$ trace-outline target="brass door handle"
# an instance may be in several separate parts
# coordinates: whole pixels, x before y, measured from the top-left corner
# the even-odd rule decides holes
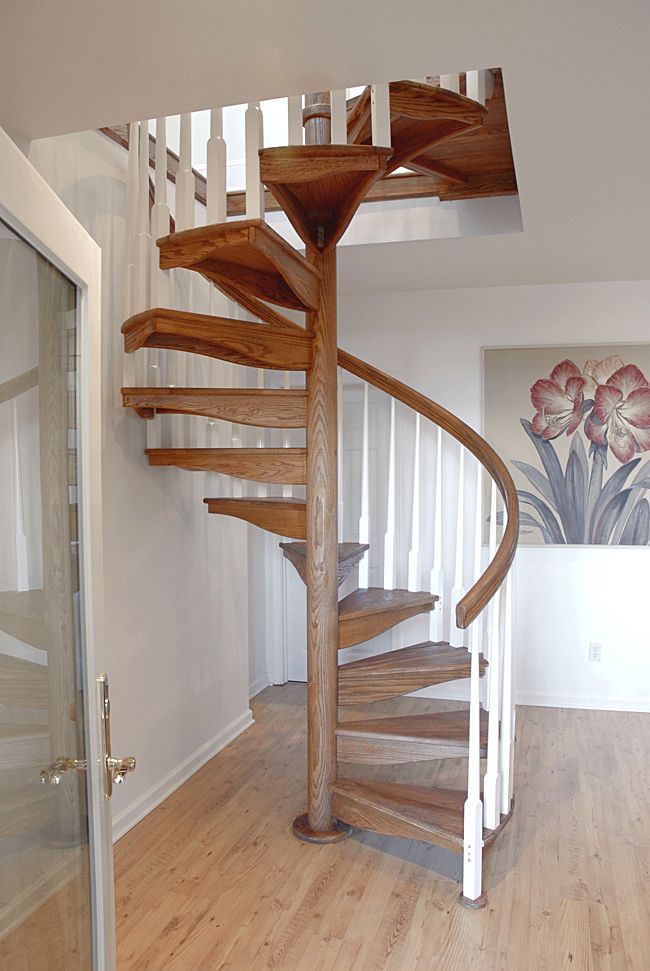
[[[86,760],[64,757],[60,757],[48,768],[41,771],[40,776],[40,780],[42,784],[51,784],[58,785],[62,780],[65,772],[72,770],[84,771],[87,766]]]
[[[135,757],[129,756],[122,758],[115,758],[107,756],[106,762],[108,771],[112,773],[112,780],[114,784],[119,784],[123,783],[127,774],[135,771],[136,765]]]
[[[110,714],[110,703],[108,678],[107,674],[101,674],[97,680],[100,693],[100,708],[103,742],[103,751],[102,756],[104,763],[105,794],[107,799],[112,797],[113,785],[123,784],[128,773],[135,771],[136,761],[134,757],[128,756],[121,758],[113,758],[111,750]]]

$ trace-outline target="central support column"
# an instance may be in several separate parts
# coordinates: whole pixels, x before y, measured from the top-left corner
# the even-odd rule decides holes
[[[312,367],[307,373],[307,478],[306,545],[308,687],[308,812],[294,820],[294,833],[302,839],[315,842],[332,842],[345,838],[351,829],[340,823],[333,818],[331,785],[336,777],[336,738],[338,682],[338,588],[337,574],[338,554],[337,516],[337,326],[336,253],[335,249],[323,254],[316,250],[308,250],[307,257],[320,271],[322,279],[319,311],[308,315],[307,325],[314,337]]]

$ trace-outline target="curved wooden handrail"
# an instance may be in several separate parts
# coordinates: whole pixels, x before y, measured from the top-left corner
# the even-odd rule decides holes
[[[481,436],[456,416],[424,395],[371,365],[340,349],[337,354],[339,366],[403,403],[445,430],[472,452],[495,481],[504,500],[508,514],[506,528],[495,555],[481,576],[458,604],[456,610],[456,622],[459,629],[467,628],[483,609],[502,584],[513,561],[517,546],[519,525],[519,504],[515,485],[504,463],[499,456]]]

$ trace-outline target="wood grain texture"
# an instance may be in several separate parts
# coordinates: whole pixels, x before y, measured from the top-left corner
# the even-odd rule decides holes
[[[426,843],[361,833],[333,847],[309,847],[292,838],[289,823],[304,794],[306,686],[294,683],[266,689],[252,701],[255,724],[201,769],[115,845],[118,954],[119,971],[206,971],[250,969],[341,971],[545,971],[642,971],[650,966],[650,807],[638,766],[650,764],[649,714],[524,707],[517,710],[517,812],[484,859],[489,908],[470,914],[457,906],[462,856]],[[31,947],[19,953],[10,939],[1,941],[2,971],[68,971],[56,962],[56,920],[44,925],[41,918],[31,925]],[[407,766],[363,768],[368,778],[407,782],[416,778],[430,786],[463,789],[467,766],[461,759]],[[384,715],[415,712],[423,705],[444,708],[444,702],[405,697],[381,706]],[[38,961],[40,938],[45,934],[49,959]]]
[[[262,181],[269,187],[304,243],[325,251],[336,245],[344,233],[370,187],[382,177],[386,170],[391,150],[359,145],[306,145],[267,149],[260,151],[260,168]]]
[[[481,576],[459,603],[456,610],[456,623],[461,628],[466,628],[478,615],[502,584],[515,556],[518,541],[519,525],[519,506],[516,488],[505,463],[486,441],[469,426],[453,414],[424,395],[367,363],[339,349],[338,360],[340,366],[405,404],[444,429],[474,454],[495,481],[503,498],[508,514],[506,526],[495,556]]]
[[[13,399],[31,389],[38,386],[39,376],[38,366],[24,373],[6,381],[0,384],[0,404]]]
[[[0,654],[0,705],[10,707],[48,710],[49,705],[48,678],[48,671],[46,666],[17,658],[4,654]]]
[[[48,639],[45,623],[43,590],[30,590],[28,591],[6,591],[0,592],[0,630],[23,642],[47,651]]]
[[[452,647],[446,642],[424,642],[419,644],[339,665],[339,705],[348,705],[381,701],[432,685],[469,677],[471,657],[465,649]],[[480,670],[482,675],[488,665],[485,659],[480,657]]]
[[[162,448],[145,450],[151,466],[173,466],[192,471],[209,471],[264,482],[287,484],[304,484],[306,480],[306,450],[302,448]]]
[[[428,760],[438,758],[458,758],[468,755],[469,715],[467,709],[453,711],[370,719],[357,719],[339,723],[337,730],[338,762],[354,762],[370,764],[387,764]],[[480,721],[481,756],[487,756],[487,713],[481,709]]]
[[[290,498],[263,497],[265,498],[204,498],[209,513],[230,516],[241,519],[277,535],[295,537],[299,539],[306,537],[306,501],[301,499]]]
[[[141,418],[152,419],[158,414],[192,414],[260,427],[297,428],[306,427],[306,395],[304,391],[291,389],[283,390],[232,388],[145,388],[122,388],[123,406],[132,408]]]
[[[234,279],[239,288],[262,300],[297,310],[317,310],[319,298],[319,271],[262,220],[241,220],[187,230],[158,240],[157,244],[160,250],[160,265],[162,269],[183,268],[195,270],[212,279],[219,285],[220,281]]]
[[[382,588],[360,588],[345,597],[338,605],[339,621],[339,649],[351,646],[370,639],[380,633],[417,614],[431,611],[439,597],[425,592],[412,592],[405,590],[386,590]]]
[[[359,562],[369,548],[368,544],[350,543],[338,543],[338,558],[337,581],[339,587],[352,570]],[[279,544],[285,556],[294,566],[302,579],[306,583],[306,543],[291,542]]]
[[[160,308],[155,308],[130,317],[122,326],[126,353],[132,352],[143,347],[157,347],[194,353],[248,366],[287,370],[304,370],[310,366],[312,350],[312,336],[303,330],[291,330],[208,315]]]

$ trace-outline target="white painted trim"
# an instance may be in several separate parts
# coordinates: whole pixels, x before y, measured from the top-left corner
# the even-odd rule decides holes
[[[516,706],[532,706],[611,711],[650,712],[650,699],[598,696],[589,697],[571,694],[523,691],[516,691]]]
[[[267,673],[249,685],[249,699],[253,698],[267,687],[273,684],[270,673]]]
[[[142,794],[136,801],[114,816],[113,821],[113,842],[117,841],[168,797],[204,765],[253,724],[254,720],[251,710],[247,709],[212,738],[207,741]]]

